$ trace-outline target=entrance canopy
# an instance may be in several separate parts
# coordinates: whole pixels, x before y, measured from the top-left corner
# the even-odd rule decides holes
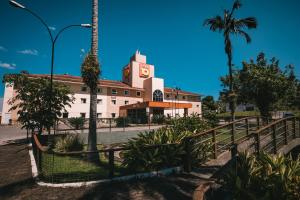
[[[186,103],[168,102],[162,102],[149,101],[145,102],[142,102],[134,104],[127,105],[121,106],[120,105],[120,110],[136,109],[149,108],[166,108],[181,109],[185,109],[192,108],[192,104],[190,103]]]

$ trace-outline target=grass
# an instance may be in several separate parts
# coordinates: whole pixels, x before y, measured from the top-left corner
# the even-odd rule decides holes
[[[93,180],[109,178],[109,169],[108,160],[104,154],[105,153],[99,153],[100,164],[96,164],[87,160],[86,154],[83,154],[74,156],[70,156],[51,154],[46,152],[42,154],[42,170],[41,177],[45,180],[53,182],[68,182]],[[114,165],[115,169],[115,176],[125,175],[127,173],[126,168],[122,166],[120,162],[115,161]]]
[[[235,115],[237,118],[242,117],[252,116],[256,116],[260,114],[259,111],[244,111],[242,112],[235,112]],[[222,118],[226,118],[231,117],[231,113],[229,112],[224,112],[226,113],[221,113],[217,114],[217,117]]]

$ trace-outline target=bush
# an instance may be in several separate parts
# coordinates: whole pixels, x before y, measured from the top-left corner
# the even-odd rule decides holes
[[[86,119],[81,117],[71,117],[73,118],[69,118],[68,121],[72,127],[73,127],[78,130],[78,129],[82,129],[83,128],[86,121]]]
[[[83,140],[77,134],[75,135],[67,134],[62,137],[58,138],[55,142],[55,146],[54,146],[56,151],[65,152],[78,151],[82,151],[84,146]]]
[[[165,116],[163,115],[153,115],[152,120],[151,119],[152,123],[160,124],[163,124],[165,121]]]
[[[163,127],[156,130],[139,134],[137,138],[130,139],[124,146],[130,149],[122,152],[123,164],[131,170],[136,171],[145,171],[158,170],[167,167],[171,167],[178,166],[182,164],[183,157],[185,156],[185,150],[183,141],[187,136],[191,136],[194,132],[203,130],[208,128],[207,124],[199,119],[198,117],[192,116],[193,117],[180,118],[172,121],[170,126]],[[192,159],[194,163],[203,161],[203,159],[207,159],[207,155],[211,150],[211,144],[205,144],[195,141],[191,143],[192,147]],[[169,145],[161,146],[157,148],[149,148],[145,149],[145,146],[150,145],[170,144],[173,143],[178,143],[174,145]]]
[[[119,117],[115,119],[116,123],[116,126],[119,127],[128,127],[129,125],[129,118],[127,117]]]
[[[294,161],[290,156],[288,157],[281,155],[275,155],[275,156],[262,153],[257,157],[248,153],[241,153],[237,158],[236,165],[232,164],[229,170],[225,171],[223,179],[224,183],[223,184],[227,195],[229,193],[231,199],[263,199],[267,200],[276,199],[280,200],[291,199],[300,199],[300,157]]]

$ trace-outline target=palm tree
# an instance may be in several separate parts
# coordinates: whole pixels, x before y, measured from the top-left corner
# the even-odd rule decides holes
[[[92,5],[92,36],[91,49],[90,53],[86,56],[84,61],[81,67],[81,72],[83,79],[84,83],[89,87],[90,91],[90,104],[89,123],[88,146],[87,151],[97,151],[97,135],[96,130],[97,108],[97,89],[98,81],[100,73],[100,68],[98,60],[98,0],[93,0]],[[92,161],[99,162],[98,152],[94,154],[88,154],[89,159]]]
[[[211,31],[218,31],[223,33],[225,46],[225,52],[228,58],[229,76],[229,93],[228,95],[230,103],[231,115],[231,120],[234,121],[236,116],[234,114],[235,110],[235,95],[233,90],[232,59],[232,46],[230,36],[232,34],[239,35],[245,38],[247,43],[251,42],[250,36],[244,30],[245,28],[252,29],[257,27],[257,21],[255,17],[250,17],[239,19],[233,17],[234,11],[239,9],[242,5],[239,0],[235,0],[233,5],[231,11],[228,10],[224,10],[224,14],[223,18],[219,15],[204,21],[204,25],[209,27]]]

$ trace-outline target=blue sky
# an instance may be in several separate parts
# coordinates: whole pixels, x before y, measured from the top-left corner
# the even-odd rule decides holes
[[[164,78],[167,86],[177,86],[183,89],[217,97],[221,89],[219,77],[227,73],[226,56],[224,52],[223,39],[221,34],[212,32],[202,25],[206,18],[222,13],[223,9],[230,7],[233,1],[229,0],[115,0],[99,0],[99,49],[99,56],[102,67],[102,77],[115,80],[121,80],[121,68],[128,63],[130,56],[138,49],[147,56],[148,62],[155,65],[157,77]],[[300,0],[242,0],[243,6],[237,13],[237,17],[255,16],[259,23],[257,30],[248,31],[252,37],[252,43],[247,45],[244,40],[233,37],[233,62],[236,66],[240,66],[241,61],[256,57],[259,52],[264,51],[269,58],[274,56],[280,59],[280,65],[294,64],[296,71],[296,76],[300,76],[300,16],[299,12]],[[27,70],[31,73],[50,73],[50,41],[46,31],[36,19],[25,11],[10,6],[7,0],[0,0],[0,75],[2,80],[3,74],[19,72],[21,70]],[[23,4],[43,17],[52,29],[54,35],[61,28],[67,25],[91,22],[91,0],[18,0]],[[90,29],[75,28],[62,34],[56,46],[54,73],[60,74],[66,73],[74,75],[80,75],[80,65],[84,56],[90,47]],[[4,84],[0,84],[0,97],[3,96]]]

